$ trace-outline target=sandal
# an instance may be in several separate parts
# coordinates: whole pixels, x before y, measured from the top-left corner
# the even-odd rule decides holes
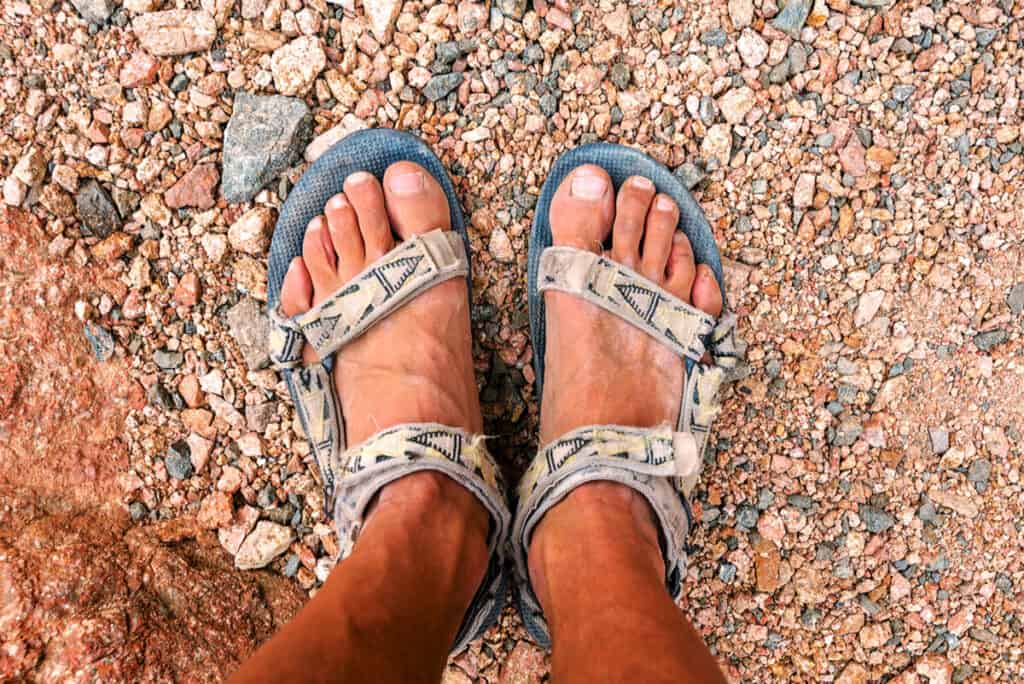
[[[531,330],[538,396],[542,396],[545,352],[545,290],[568,292],[613,314],[653,336],[685,360],[684,392],[676,425],[651,428],[604,425],[580,427],[541,447],[518,486],[518,505],[511,538],[517,584],[517,603],[526,629],[541,646],[550,647],[550,632],[529,578],[527,554],[533,530],[547,512],[577,486],[594,480],[610,480],[629,486],[648,499],[659,525],[667,591],[675,600],[680,596],[687,558],[687,538],[694,521],[688,500],[698,479],[708,431],[720,408],[717,398],[719,388],[742,357],[743,344],[735,336],[736,316],[725,312],[717,319],[677,298],[632,269],[596,253],[567,246],[554,246],[549,218],[552,199],[565,176],[582,164],[595,164],[607,171],[617,189],[629,176],[640,175],[653,181],[659,192],[670,195],[680,208],[679,228],[688,236],[696,261],[711,266],[726,300],[720,254],[712,232],[700,209],[678,178],[662,165],[639,151],[613,144],[594,143],[571,150],[557,160],[543,186],[533,222],[529,252],[528,288]],[[706,352],[711,355],[712,365],[700,363]]]
[[[504,604],[507,583],[504,569],[505,541],[510,522],[500,471],[486,449],[483,436],[434,423],[403,424],[383,429],[362,444],[346,448],[344,420],[332,378],[333,354],[415,296],[449,278],[464,277],[471,290],[468,232],[451,182],[440,161],[421,140],[412,135],[388,129],[358,131],[341,140],[313,163],[290,193],[280,213],[271,245],[268,272],[268,303],[271,322],[270,358],[285,380],[314,455],[324,491],[325,513],[335,518],[341,560],[350,554],[362,528],[368,504],[383,486],[406,475],[423,470],[441,471],[473,493],[491,514],[488,569],[456,636],[452,653],[460,651],[495,622]],[[283,315],[279,306],[282,283],[291,260],[302,253],[303,236],[310,221],[322,212],[329,198],[341,191],[346,178],[356,171],[367,171],[380,178],[392,163],[403,160],[415,162],[432,174],[445,191],[450,209],[451,231],[437,229],[400,243],[311,310],[291,318]],[[322,363],[303,366],[302,349],[307,343],[313,345]]]

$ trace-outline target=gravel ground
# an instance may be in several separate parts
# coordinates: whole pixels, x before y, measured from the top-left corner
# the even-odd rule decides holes
[[[1024,486],[1021,482],[1024,291],[1023,1],[816,0],[699,2],[495,0],[491,3],[354,0],[179,0],[177,6],[154,0],[5,0],[0,6],[0,175],[3,203],[26,208],[44,221],[49,254],[90,272],[72,305],[98,361],[129,366],[124,392],[139,394],[122,431],[128,457],[119,475],[123,503],[138,526],[185,518],[215,534],[238,566],[284,574],[312,595],[330,570],[336,545],[287,392],[267,363],[265,344],[266,255],[277,210],[307,163],[347,132],[377,125],[414,131],[430,143],[449,168],[471,226],[475,265],[476,360],[488,430],[510,475],[522,469],[534,447],[537,415],[525,295],[527,235],[540,185],[557,154],[584,142],[607,139],[639,147],[677,171],[701,202],[723,249],[731,298],[749,347],[745,376],[728,394],[695,506],[700,517],[683,605],[736,682],[1016,682],[1024,676]],[[531,682],[545,679],[547,662],[508,609],[500,626],[448,667],[448,682]]]

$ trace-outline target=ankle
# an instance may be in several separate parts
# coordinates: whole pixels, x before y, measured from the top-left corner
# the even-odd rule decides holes
[[[395,480],[381,489],[367,514],[367,525],[374,516],[384,515],[389,517],[398,516],[409,519],[411,525],[416,525],[424,516],[437,517],[464,525],[469,536],[487,539],[490,523],[490,516],[478,499],[468,490],[443,473],[429,470],[414,473]]]
[[[577,487],[547,513],[534,530],[529,547],[529,570],[534,590],[546,612],[550,612],[553,593],[557,593],[560,581],[565,580],[574,584],[578,581],[580,568],[602,571],[607,570],[624,575],[631,573],[651,576],[663,582],[664,564],[659,544],[657,523],[648,502],[634,490],[624,485],[609,481],[594,481]]]

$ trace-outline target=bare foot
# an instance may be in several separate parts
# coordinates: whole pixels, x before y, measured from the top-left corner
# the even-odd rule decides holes
[[[472,362],[467,286],[464,278],[453,278],[424,291],[335,354],[334,378],[345,422],[347,445],[358,445],[382,429],[405,423],[435,422],[477,433],[482,432],[482,420]],[[328,201],[322,214],[311,221],[305,234],[302,257],[293,259],[282,284],[281,311],[288,316],[299,315],[325,300],[401,240],[439,228],[450,229],[449,208],[444,191],[431,174],[415,163],[404,161],[391,165],[385,172],[383,185],[371,174],[362,171],[348,176],[341,192]],[[454,486],[472,500],[473,496],[444,477],[429,473],[404,478],[398,482],[424,481],[428,491],[412,495],[429,495],[439,483],[444,490]],[[314,348],[306,344],[303,357],[307,364],[318,361]],[[385,505],[391,485],[382,490],[379,506]]]
[[[548,290],[545,294],[547,340],[540,437],[542,446],[576,428],[599,423],[647,427],[668,423],[674,427],[680,408],[685,363],[668,348],[638,328],[571,294]],[[616,197],[609,176],[602,168],[588,164],[575,169],[561,184],[551,204],[552,242],[598,252],[611,232],[612,248],[606,256],[635,270],[679,298],[717,317],[723,307],[720,290],[710,266],[695,263],[687,236],[676,230],[680,210],[670,196],[658,194],[650,180],[636,175],[624,181]],[[562,530],[583,531],[589,524],[576,518],[612,505],[631,515],[639,538],[648,542],[642,550],[654,567],[664,569],[648,502],[628,487],[611,482],[593,482],[579,487],[546,514],[532,536],[529,570],[542,605],[546,602],[545,559],[550,549],[566,546],[560,543],[545,544],[545,538],[560,536]]]

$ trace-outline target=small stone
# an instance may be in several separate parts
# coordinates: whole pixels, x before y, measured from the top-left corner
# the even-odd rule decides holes
[[[840,162],[844,171],[856,178],[864,176],[867,172],[866,155],[865,150],[863,146],[856,135],[852,135],[847,144],[839,154]]]
[[[726,124],[718,124],[710,127],[707,132],[701,144],[701,154],[706,158],[716,159],[722,167],[727,167],[731,158],[732,140],[731,127]]]
[[[221,475],[217,482],[216,487],[218,491],[233,493],[239,490],[243,483],[243,476],[241,471],[233,466],[224,466],[221,471]]]
[[[245,409],[246,424],[248,429],[259,433],[263,433],[272,420],[276,417],[276,405],[272,402],[265,402],[258,404],[248,405]]]
[[[80,227],[84,235],[92,235],[103,238],[108,237],[112,232],[121,228],[121,218],[111,198],[99,183],[94,180],[90,180],[81,186],[76,196],[76,201],[78,216],[82,223]]]
[[[810,173],[805,173],[798,177],[794,191],[793,200],[794,207],[804,209],[812,205],[814,197],[816,177]]]
[[[744,86],[729,91],[719,98],[718,103],[723,116],[729,124],[737,124],[742,123],[746,116],[754,106],[755,102],[753,91],[748,87]]]
[[[271,60],[271,70],[276,88],[283,95],[289,96],[305,94],[326,65],[326,56],[319,38],[314,36],[301,36],[274,51]]]
[[[232,496],[223,492],[216,491],[207,495],[201,503],[197,518],[199,525],[205,529],[215,529],[230,524],[233,518]]]
[[[164,195],[165,204],[172,209],[187,207],[194,207],[200,209],[210,209],[216,204],[216,190],[220,175],[215,164],[208,164],[204,163],[195,166],[172,186]]]
[[[150,405],[159,408],[170,411],[175,409],[176,405],[174,399],[168,390],[159,382],[154,382],[150,387],[147,394],[147,399]]]
[[[874,319],[884,300],[885,296],[885,292],[881,290],[872,290],[861,295],[854,316],[854,325],[857,327],[862,327]]]
[[[148,515],[149,511],[145,504],[139,501],[134,501],[128,505],[129,511],[131,518],[135,523],[143,519]]]
[[[160,63],[155,57],[144,51],[138,50],[132,54],[131,58],[124,64],[119,75],[119,81],[122,86],[128,88],[134,88],[154,83],[158,74]]]
[[[864,667],[857,663],[851,662],[844,668],[835,681],[835,684],[868,684],[868,674]]]
[[[422,91],[423,95],[430,101],[436,101],[445,97],[462,83],[464,77],[462,73],[457,72],[438,75],[431,78],[424,87]]]
[[[312,120],[308,107],[299,99],[276,96],[255,96],[243,91],[236,95],[232,114],[224,133],[223,174],[222,192],[227,202],[244,202],[253,198],[261,188],[298,159],[312,132]]]
[[[269,247],[274,224],[276,219],[274,210],[264,206],[257,206],[244,214],[232,224],[228,232],[228,240],[234,249],[253,255],[263,255]]]
[[[257,523],[255,528],[243,541],[235,557],[235,566],[239,569],[245,570],[256,569],[264,567],[288,549],[293,539],[293,534],[291,529],[282,525],[264,520]]]
[[[200,238],[200,244],[210,260],[215,264],[220,262],[226,253],[228,244],[225,236],[219,234],[207,233]]]
[[[850,417],[843,420],[837,428],[832,443],[836,446],[850,446],[854,444],[863,431],[863,427],[858,419]]]
[[[212,441],[193,431],[186,439],[190,452],[190,458],[195,472],[200,473],[204,470],[213,446]]]
[[[230,524],[218,530],[218,539],[224,549],[232,555],[237,554],[242,544],[259,519],[260,513],[258,509],[250,506],[241,506],[235,511]]]
[[[12,175],[5,178],[3,189],[3,195],[4,203],[10,206],[20,206],[26,199],[28,190],[27,186]]]
[[[196,408],[202,405],[205,397],[200,387],[199,381],[195,374],[190,373],[186,375],[178,385],[178,391],[182,396],[187,406],[191,408]]]
[[[527,5],[527,0],[497,0],[496,4],[498,8],[504,16],[512,19],[519,20],[523,19]]]
[[[515,253],[512,247],[510,239],[504,229],[500,227],[495,227],[491,233],[489,243],[489,253],[497,260],[504,263],[513,263],[515,260]]]
[[[367,123],[353,114],[349,113],[343,118],[342,123],[332,128],[313,139],[305,149],[304,157],[307,162],[313,162],[337,142],[353,132],[367,128]]]
[[[390,40],[393,27],[402,7],[402,0],[364,0],[363,7],[369,21],[371,30],[379,42],[385,43]]]
[[[937,455],[941,455],[948,451],[950,447],[949,431],[943,427],[929,428],[929,438],[933,452]]]
[[[183,480],[190,478],[194,472],[194,468],[190,458],[190,451],[187,442],[183,441],[177,441],[169,447],[165,456],[164,461],[168,475],[174,479]]]
[[[20,159],[12,171],[12,175],[28,187],[34,187],[44,179],[47,169],[47,160],[40,149],[33,147],[24,155]]]
[[[740,38],[737,45],[741,57],[746,65],[751,68],[755,68],[761,65],[769,54],[769,47],[767,42],[763,40],[759,34],[750,29],[745,29]]]
[[[689,191],[691,190],[702,182],[706,176],[702,170],[694,164],[687,162],[676,169],[674,173],[683,183]]]
[[[625,90],[629,86],[631,78],[631,73],[629,67],[621,62],[618,62],[612,65],[609,74],[611,80],[618,90]]]
[[[1024,281],[1013,286],[1007,294],[1006,301],[1012,315],[1017,316],[1024,312]]]
[[[174,56],[207,50],[212,45],[218,31],[214,18],[203,11],[169,10],[141,14],[134,19],[132,29],[144,49],[156,56]]]
[[[81,16],[90,23],[100,25],[105,24],[110,17],[116,6],[113,0],[72,0],[72,3]]]
[[[95,358],[100,361],[107,361],[113,356],[115,345],[114,339],[111,333],[105,328],[96,324],[87,322],[83,328],[85,336],[92,348]]]
[[[729,15],[735,29],[742,29],[751,25],[754,17],[754,6],[752,0],[728,0],[727,7]]]
[[[268,344],[269,326],[269,319],[260,306],[254,299],[246,297],[241,300],[227,312],[226,317],[230,333],[237,344],[250,370],[258,370],[266,366],[269,362]]]
[[[622,39],[628,39],[630,35],[630,30],[632,23],[629,12],[629,7],[623,3],[617,3],[614,10],[605,14],[602,21],[608,32]]]
[[[794,39],[798,39],[801,31],[810,13],[813,6],[813,0],[786,0],[785,4],[782,10],[772,21],[774,27],[786,33]]]
[[[979,350],[986,352],[990,351],[995,347],[1006,342],[1009,337],[1006,331],[1002,329],[996,329],[979,333],[973,337],[974,343]]]
[[[977,489],[981,484],[979,491],[983,491],[989,480],[991,473],[991,463],[987,460],[983,459],[979,459],[972,462],[968,470],[967,478],[970,482],[974,483]]]
[[[862,505],[859,510],[859,514],[868,531],[874,534],[879,534],[891,528],[895,523],[894,518],[882,509],[868,505]]]
[[[153,354],[153,361],[158,367],[164,370],[173,370],[181,366],[184,357],[182,353],[178,351],[171,351],[164,349],[157,349]]]

